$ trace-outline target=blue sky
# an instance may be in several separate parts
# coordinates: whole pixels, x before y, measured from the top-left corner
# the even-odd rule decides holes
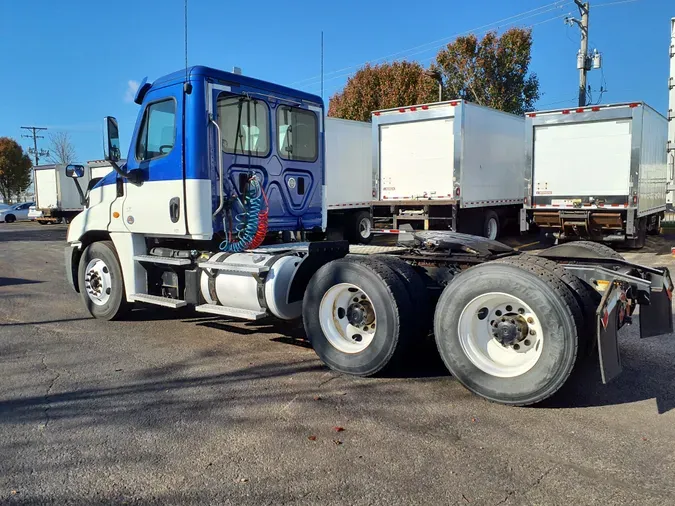
[[[565,26],[563,16],[578,13],[572,1],[532,0],[428,0],[421,5],[407,0],[348,0],[328,2],[292,0],[233,3],[222,0],[189,0],[189,62],[230,70],[239,65],[247,75],[319,93],[320,31],[325,31],[325,100],[343,86],[349,74],[364,63],[406,58],[429,63],[441,45],[470,30],[481,35],[487,29],[503,29],[513,26],[533,26],[534,42],[532,69],[540,78],[542,95],[539,108],[556,108],[575,105],[577,84],[576,55],[579,44],[578,29]],[[17,137],[26,148],[29,140],[20,138],[22,125],[47,126],[51,131],[66,130],[71,134],[80,161],[101,158],[101,118],[112,114],[119,119],[123,142],[126,146],[139,108],[131,100],[131,88],[146,75],[151,80],[184,66],[183,0],[126,0],[104,1],[82,0],[0,0],[0,136]],[[590,46],[603,52],[604,81],[608,90],[601,103],[643,100],[666,114],[670,18],[675,16],[674,0],[591,0]],[[593,70],[588,79],[594,90],[604,83],[601,71]]]

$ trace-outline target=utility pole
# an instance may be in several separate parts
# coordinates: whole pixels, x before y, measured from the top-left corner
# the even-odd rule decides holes
[[[22,126],[21,129],[25,129],[31,132],[29,135],[23,134],[22,137],[31,138],[33,139],[33,147],[28,150],[30,154],[34,155],[35,159],[35,166],[39,165],[39,157],[44,156],[49,156],[49,152],[44,150],[38,150],[37,143],[37,139],[43,139],[44,136],[36,134],[40,131],[48,130],[46,127],[41,127],[29,126],[31,127]]]
[[[601,62],[600,54],[596,49],[591,57],[588,52],[589,30],[589,17],[590,5],[588,1],[584,3],[579,0],[573,0],[579,9],[581,20],[571,17],[566,17],[565,22],[571,26],[575,24],[580,28],[581,36],[580,48],[577,57],[577,67],[579,71],[578,107],[583,107],[587,105],[586,93],[587,91],[587,72],[593,68],[600,68]]]

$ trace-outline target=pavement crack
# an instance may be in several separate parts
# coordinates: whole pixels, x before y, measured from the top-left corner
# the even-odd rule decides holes
[[[554,470],[556,466],[553,466],[542,473],[535,479],[533,483],[526,488],[522,493],[526,493],[532,490],[538,486],[544,478]],[[498,506],[507,502],[510,498],[516,494],[516,490],[508,491],[505,497],[495,504],[495,506]]]
[[[41,357],[41,363],[45,371],[50,371],[55,374],[51,379],[47,388],[45,395],[44,394],[45,404],[43,410],[45,418],[45,422],[42,429],[46,428],[51,420],[50,413],[51,406],[50,395],[55,383],[61,375],[58,371],[52,369],[46,365],[44,356]]]

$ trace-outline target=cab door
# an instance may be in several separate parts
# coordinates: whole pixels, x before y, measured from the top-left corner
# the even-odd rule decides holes
[[[134,133],[126,165],[128,172],[135,174],[136,183],[129,179],[125,180],[123,211],[124,224],[130,232],[154,235],[186,235],[186,229],[184,180],[182,115],[183,107],[183,86],[178,84],[149,91],[143,102],[143,113]]]

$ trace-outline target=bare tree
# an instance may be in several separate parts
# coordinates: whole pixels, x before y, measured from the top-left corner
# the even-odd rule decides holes
[[[69,164],[74,162],[76,157],[76,152],[68,132],[62,131],[57,131],[59,132],[49,133],[49,139],[50,143],[48,160],[52,163],[59,164]]]

